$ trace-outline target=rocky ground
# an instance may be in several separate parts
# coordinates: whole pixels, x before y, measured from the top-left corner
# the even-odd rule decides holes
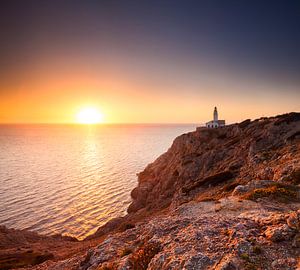
[[[48,245],[52,255],[43,252],[45,262],[37,261],[37,265],[29,267],[32,262],[27,262],[28,269],[77,269],[81,270],[102,269],[219,269],[227,270],[236,269],[300,269],[300,113],[293,113],[270,118],[264,118],[253,121],[247,120],[241,123],[218,129],[199,128],[195,131],[177,137],[168,151],[148,166],[138,175],[138,185],[132,192],[133,201],[128,210],[128,215],[112,220],[87,239],[81,242],[62,238],[53,240],[60,248],[56,249]],[[1,252],[9,250],[6,243],[0,247]],[[2,233],[2,239],[7,239],[7,233]],[[36,245],[44,241],[37,240]]]

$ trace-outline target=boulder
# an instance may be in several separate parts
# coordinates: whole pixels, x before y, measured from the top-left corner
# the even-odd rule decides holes
[[[232,196],[237,196],[247,193],[249,190],[249,186],[243,185],[239,185],[237,186],[236,186],[232,193]]]
[[[292,238],[295,234],[294,230],[293,230],[287,226],[289,225],[283,224],[285,225],[275,226],[271,226],[266,229],[265,234],[266,238],[273,242],[277,242],[287,240],[291,240]]]

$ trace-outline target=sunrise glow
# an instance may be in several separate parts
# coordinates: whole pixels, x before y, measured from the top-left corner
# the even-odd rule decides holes
[[[78,113],[76,117],[76,122],[80,124],[96,124],[103,123],[103,121],[104,117],[102,111],[101,113],[99,109],[92,107],[88,107],[81,109]]]

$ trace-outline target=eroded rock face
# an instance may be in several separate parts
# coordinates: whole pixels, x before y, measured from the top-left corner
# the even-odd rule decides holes
[[[271,118],[264,118],[253,121],[248,120],[239,124],[231,125],[221,129],[213,129],[199,128],[194,132],[184,134],[175,139],[170,149],[155,161],[147,166],[138,176],[138,185],[131,193],[133,201],[128,209],[128,213],[133,213],[141,209],[146,210],[165,208],[175,201],[185,201],[186,196],[189,200],[200,194],[209,193],[211,187],[217,187],[216,191],[220,191],[219,196],[226,196],[233,190],[220,190],[230,183],[236,183],[233,188],[239,184],[245,185],[251,180],[270,180],[300,183],[300,141],[297,134],[300,130],[300,114],[292,113]],[[239,187],[235,192],[240,192],[243,187]]]

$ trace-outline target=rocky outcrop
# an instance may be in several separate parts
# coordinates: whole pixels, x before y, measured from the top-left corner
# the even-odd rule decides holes
[[[182,135],[175,139],[169,150],[155,161],[147,166],[138,176],[138,185],[131,193],[133,201],[128,210],[129,214],[141,210],[146,211],[162,209],[177,201],[185,201],[198,196],[204,197],[211,197],[219,193],[218,197],[225,197],[237,185],[244,185],[253,180],[271,180],[281,182],[287,182],[300,183],[300,113],[291,113],[271,118],[263,118],[253,121],[247,120],[239,124],[230,125],[220,129],[213,129],[199,128],[195,131]],[[219,187],[212,194],[211,190],[215,185]]]
[[[31,269],[36,267],[36,269],[48,269],[48,265],[55,265],[57,261],[63,260],[76,254],[76,257],[71,259],[78,264],[84,257],[87,249],[97,244],[96,240],[90,241],[79,241],[75,238],[67,236],[58,235],[46,236],[37,234],[37,233],[26,230],[21,230],[9,229],[4,226],[0,226],[0,269],[3,270],[20,268],[23,269]],[[65,269],[71,269],[71,263],[68,262]]]

